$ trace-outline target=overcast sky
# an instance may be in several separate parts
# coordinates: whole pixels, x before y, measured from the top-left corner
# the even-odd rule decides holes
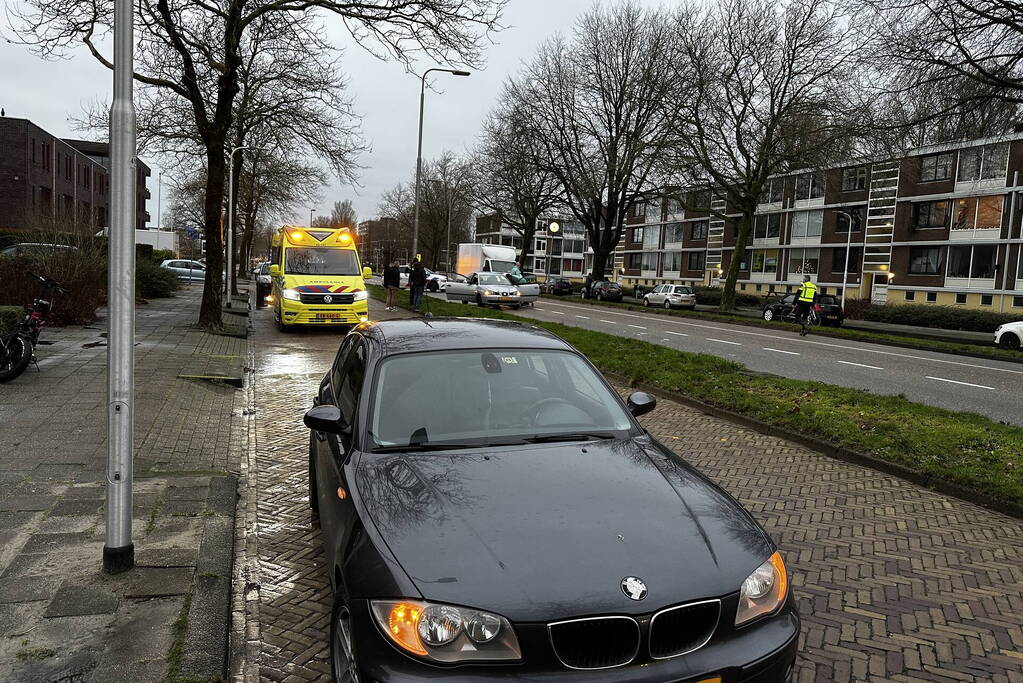
[[[375,216],[381,193],[410,177],[415,165],[419,83],[418,77],[407,73],[400,64],[379,61],[353,43],[341,30],[332,29],[336,44],[345,48],[343,61],[357,109],[363,116],[363,134],[373,150],[362,157],[361,187],[333,185],[324,189],[317,213],[326,214],[334,201],[351,197],[361,220]],[[510,0],[503,23],[509,28],[494,36],[495,43],[488,52],[486,68],[465,79],[436,73],[436,91],[426,91],[423,158],[428,159],[448,149],[461,153],[473,146],[481,121],[492,104],[505,78],[531,57],[540,42],[557,31],[568,33],[576,17],[591,6],[594,0]],[[69,118],[78,115],[89,101],[110,98],[111,75],[82,50],[68,61],[46,62],[31,55],[26,48],[5,43],[0,43],[0,71],[3,75],[0,102],[7,115],[29,119],[59,137],[82,136],[74,131]],[[154,168],[150,186],[153,198],[148,206],[152,217],[156,216],[158,164],[152,159],[145,159]],[[308,209],[296,211],[295,222],[308,222]],[[418,64],[419,72],[434,64]]]

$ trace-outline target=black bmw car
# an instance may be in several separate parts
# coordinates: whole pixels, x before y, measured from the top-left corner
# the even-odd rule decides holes
[[[655,398],[639,391],[623,401],[586,359],[561,339],[537,328],[502,321],[421,319],[362,324],[346,336],[304,422],[310,428],[309,503],[318,511],[334,601],[330,626],[333,679],[346,682],[462,681],[742,682],[790,681],[800,626],[784,562],[767,534],[735,500],[650,436],[634,418],[655,408]]]

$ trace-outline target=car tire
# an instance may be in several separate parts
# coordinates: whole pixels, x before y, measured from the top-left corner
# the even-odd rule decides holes
[[[292,326],[284,323],[281,317],[282,316],[275,311],[274,318],[274,324],[276,329],[280,332],[285,333],[290,333]]]
[[[21,375],[31,362],[33,354],[33,347],[30,341],[23,337],[17,334],[13,334],[8,340],[11,349],[11,353],[10,357],[6,359],[5,369],[0,374],[0,383],[11,381]]]
[[[999,345],[1002,348],[1010,350],[1019,350],[1021,347],[1021,340],[1014,332],[1004,332],[1000,338]]]
[[[484,304],[480,295],[477,295],[476,300],[476,305],[480,307],[485,307],[485,304]]]
[[[671,303],[667,300],[666,299],[663,306],[665,310],[671,310],[672,308]]]
[[[651,305],[648,297],[644,297],[643,301],[643,305],[646,307],[650,307]]]
[[[765,308],[763,312],[763,319],[766,321],[773,321],[775,317],[775,314],[773,310],[769,308]]]
[[[338,585],[335,590],[329,631],[330,635],[330,655],[331,677],[335,683],[356,683],[360,680],[357,655],[352,630],[352,614],[344,585]]]
[[[318,495],[318,486],[315,461],[315,435],[310,431],[309,455],[308,472],[309,500],[309,506],[314,514],[319,514]]]
[[[595,297],[596,301],[601,302],[603,301],[602,295],[598,292]]]
[[[517,305],[513,305],[512,308],[514,310],[520,310],[522,306],[521,304],[515,304]]]
[[[437,282],[432,280],[427,283],[427,290],[431,292],[435,292],[439,291],[439,286]]]

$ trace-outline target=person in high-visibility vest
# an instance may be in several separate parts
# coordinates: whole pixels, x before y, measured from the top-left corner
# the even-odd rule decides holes
[[[797,319],[801,326],[801,336],[806,336],[808,330],[806,322],[818,293],[818,288],[816,284],[812,282],[809,275],[804,275],[802,284],[798,293],[796,305]]]

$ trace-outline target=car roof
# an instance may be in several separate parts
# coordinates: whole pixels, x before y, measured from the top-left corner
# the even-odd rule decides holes
[[[555,335],[536,327],[512,321],[457,318],[409,318],[367,323],[360,325],[358,329],[364,336],[379,343],[384,356],[410,352],[422,352],[484,348],[524,348],[574,351],[570,345]]]

